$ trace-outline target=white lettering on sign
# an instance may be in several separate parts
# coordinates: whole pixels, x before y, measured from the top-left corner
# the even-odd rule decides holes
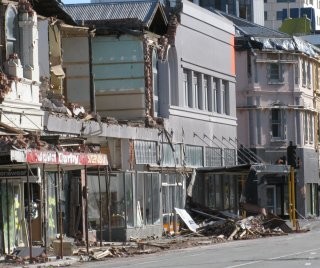
[[[80,156],[77,154],[70,154],[62,153],[58,153],[58,160],[60,164],[72,164],[79,165],[80,163]]]
[[[108,165],[107,155],[103,154],[96,154],[88,153],[90,154],[83,153],[61,152],[45,151],[31,150],[27,150],[26,155],[26,159],[28,163],[43,163],[54,164],[77,165]]]

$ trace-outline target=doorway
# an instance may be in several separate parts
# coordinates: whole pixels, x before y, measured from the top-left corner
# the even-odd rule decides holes
[[[266,207],[268,211],[274,214],[276,214],[277,211],[276,206],[277,208],[276,187],[275,185],[268,185],[266,189],[267,205]]]

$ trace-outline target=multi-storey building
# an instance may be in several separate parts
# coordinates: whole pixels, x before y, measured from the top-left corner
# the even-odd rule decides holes
[[[237,95],[238,138],[248,147],[255,151],[260,157],[269,162],[276,163],[285,156],[287,147],[291,141],[297,146],[298,166],[295,173],[297,212],[303,216],[315,215],[319,213],[317,188],[319,184],[318,146],[317,117],[316,96],[319,86],[319,63],[318,59],[319,53],[318,49],[300,39],[250,23],[234,17],[228,16],[235,24],[240,32],[236,39]],[[287,201],[288,191],[286,176],[273,175],[266,176],[260,182],[261,191],[264,191],[264,197],[260,201],[262,206],[268,207],[278,214],[286,215],[288,206]]]
[[[278,30],[280,27],[284,19],[289,18],[301,18],[306,16],[310,19],[311,23],[311,31],[316,32],[320,30],[320,5],[319,1],[299,0],[264,0],[265,23],[264,25],[272,29]]]
[[[162,234],[163,227],[171,229],[175,222],[174,207],[184,207],[186,183],[195,167],[236,165],[236,147],[221,143],[223,138],[236,140],[235,81],[234,48],[233,44],[234,30],[232,23],[223,18],[187,1],[183,1],[172,10],[172,16],[166,19],[163,8],[159,3],[146,1],[134,2],[125,1],[109,3],[67,5],[63,8],[80,24],[96,27],[95,36],[91,39],[92,55],[91,63],[96,108],[103,120],[109,124],[101,128],[99,124],[94,124],[82,132],[88,139],[101,144],[108,150],[112,177],[112,229],[114,238],[124,240],[132,236],[141,235]],[[89,94],[89,86],[70,83],[73,78],[78,76],[73,66],[79,62],[70,36],[66,36],[61,44],[67,59],[63,62],[68,75],[70,65],[70,75],[66,77],[66,97],[70,102],[74,96],[80,104],[86,105]],[[217,187],[217,208],[233,211],[237,211],[237,184],[228,176],[220,175],[213,179],[222,187]],[[93,197],[97,190],[97,184],[90,189]],[[91,181],[97,180],[97,174],[92,174]],[[92,217],[91,221],[98,224],[98,219]],[[227,189],[228,195],[220,194]],[[94,9],[105,10],[98,13]],[[94,132],[99,134],[93,137]]]

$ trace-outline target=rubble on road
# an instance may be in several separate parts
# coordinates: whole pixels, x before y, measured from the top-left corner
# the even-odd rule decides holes
[[[227,212],[218,211],[207,208],[197,208],[189,208],[190,213],[194,220],[199,226],[196,233],[206,236],[223,236],[226,240],[230,240],[251,239],[268,236],[273,236],[286,235],[290,233],[294,231],[286,224],[284,220],[271,213],[267,213],[266,215],[260,214],[259,215],[242,218],[237,215]]]
[[[71,254],[76,257],[80,261],[99,261],[111,258],[128,257],[134,255],[149,254],[165,250],[180,249],[189,247],[209,245],[218,243],[222,243],[234,240],[254,239],[269,236],[275,236],[286,235],[293,232],[284,220],[273,214],[269,213],[250,216],[244,218],[229,212],[213,210],[208,208],[198,207],[194,207],[187,210],[181,209],[176,209],[177,213],[180,217],[180,230],[175,233],[166,233],[160,238],[153,236],[144,239],[131,237],[130,241],[124,242],[95,242],[89,246],[89,253],[84,243],[75,243]],[[23,264],[29,262],[29,248],[23,248],[16,251],[12,254],[6,256],[6,262],[13,264]],[[54,254],[54,248],[49,249],[49,253],[45,254],[43,248],[33,248],[33,263],[41,263],[47,261],[50,255]],[[192,225],[189,224],[192,220]],[[198,228],[194,229],[195,225]]]

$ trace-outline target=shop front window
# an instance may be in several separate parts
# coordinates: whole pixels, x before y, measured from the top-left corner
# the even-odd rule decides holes
[[[175,213],[174,208],[184,208],[184,202],[185,198],[184,193],[185,177],[180,174],[161,174],[162,194],[162,202],[163,220],[163,224],[164,230],[168,232],[173,231],[174,222],[175,218],[174,217]]]
[[[110,194],[110,219],[112,228],[134,227],[133,192],[134,173],[112,173],[107,176],[104,173],[100,175],[100,180],[98,174],[92,174],[88,175],[88,215],[90,228],[95,229],[100,229],[100,214],[102,217],[102,228],[106,229],[109,223],[108,216],[108,190]],[[100,199],[102,204],[102,210],[100,213]],[[105,186],[108,185],[108,180],[110,180],[109,185],[109,189]]]
[[[137,226],[157,224],[161,223],[160,222],[160,181],[158,173],[138,173],[137,184]]]
[[[23,234],[21,223],[25,222],[24,216],[24,203],[22,197],[21,184],[3,181],[1,184],[1,201],[2,219],[1,219],[3,226],[3,237],[4,243],[3,248],[6,253],[11,253],[10,251],[17,246],[22,242],[27,242],[26,238]]]

